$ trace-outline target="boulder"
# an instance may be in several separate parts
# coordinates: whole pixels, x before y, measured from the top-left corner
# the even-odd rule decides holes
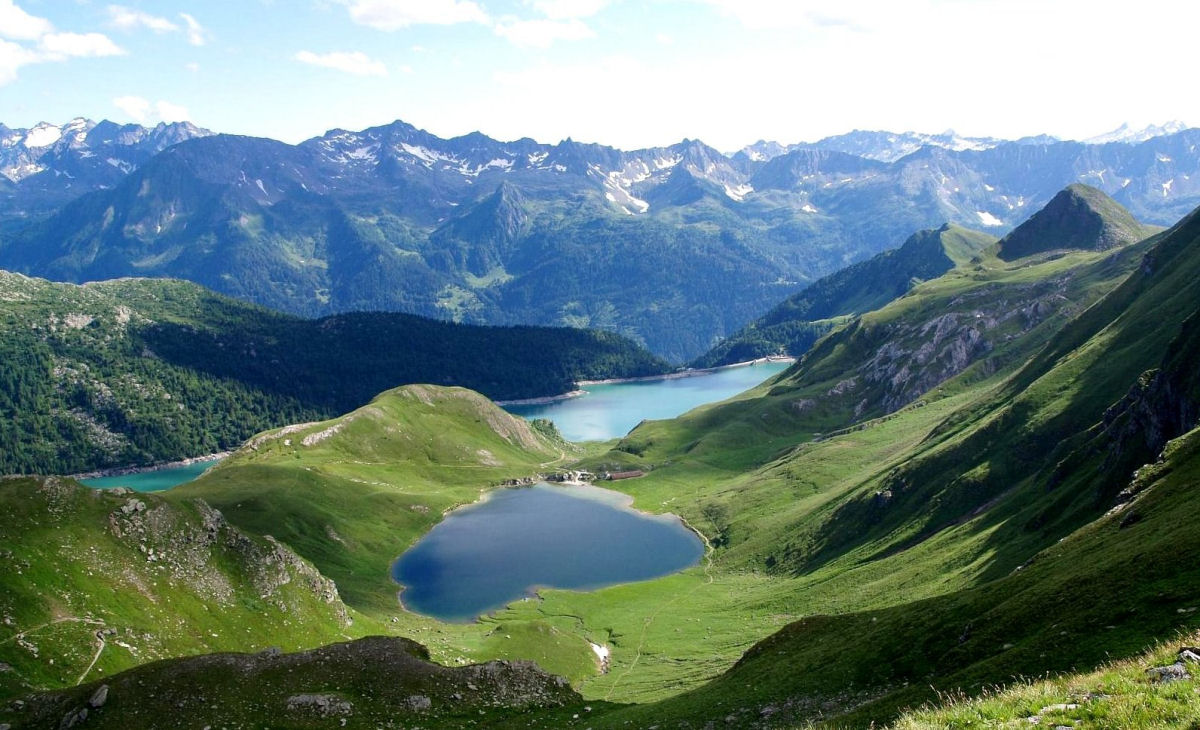
[[[106,703],[109,692],[109,687],[107,684],[103,684],[94,692],[88,701],[88,705],[93,708],[100,708]]]
[[[1190,679],[1191,675],[1187,671],[1183,663],[1178,662],[1171,665],[1149,668],[1146,672],[1151,682],[1165,683],[1182,680]]]

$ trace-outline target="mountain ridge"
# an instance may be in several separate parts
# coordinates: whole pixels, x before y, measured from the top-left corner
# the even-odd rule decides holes
[[[891,163],[809,146],[763,160],[726,156],[697,140],[628,152],[567,139],[551,146],[525,138],[503,143],[476,132],[447,140],[399,121],[356,132],[339,130],[293,145],[252,137],[211,135],[173,145],[111,185],[76,198],[41,215],[0,213],[0,267],[70,281],[137,275],[184,277],[237,297],[308,316],[364,309],[401,311],[471,323],[577,325],[616,329],[677,363],[694,359],[799,286],[884,250],[913,231],[949,222],[1004,233],[1068,184],[1083,181],[1111,194],[1141,220],[1167,224],[1200,202],[1200,130],[1183,130],[1136,144],[1016,143],[960,151],[927,145]],[[464,224],[474,207],[486,218],[490,197],[500,187],[519,193],[520,225],[511,227],[498,249],[486,226]],[[707,284],[720,272],[742,295],[735,298]],[[79,180],[68,191],[86,190]]]

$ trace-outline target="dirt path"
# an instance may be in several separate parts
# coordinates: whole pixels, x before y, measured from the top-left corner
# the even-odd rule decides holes
[[[103,636],[103,629],[94,633],[98,644],[97,650],[91,662],[88,666],[81,674],[77,680],[76,685],[82,684],[87,675],[92,671],[106,646],[106,642]]]
[[[104,622],[96,619],[73,617],[63,617],[25,630],[0,641],[0,645],[14,641],[18,641],[28,635],[57,624],[73,622],[85,623],[100,626],[104,626]]]

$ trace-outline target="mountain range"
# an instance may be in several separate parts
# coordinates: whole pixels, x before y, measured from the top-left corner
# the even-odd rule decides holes
[[[107,153],[90,148],[112,136],[110,123],[77,122],[66,131],[44,127],[10,133],[4,149],[21,151],[5,169],[45,169],[1,184],[0,268],[73,282],[124,276],[168,276],[188,279],[233,296],[309,317],[355,310],[402,311],[471,323],[587,326],[618,330],[676,363],[693,359],[810,282],[893,246],[913,231],[952,223],[1003,235],[1073,182],[1084,182],[1108,193],[1141,221],[1167,225],[1200,202],[1200,130],[1166,127],[1099,144],[1033,138],[1014,142],[959,142],[957,137],[855,133],[803,146],[764,145],[761,151],[725,155],[697,140],[632,152],[567,139],[553,146],[526,139],[503,143],[478,133],[446,140],[401,122],[356,132],[338,129],[296,145],[175,126],[127,132],[143,141],[121,148],[129,165],[109,164]],[[88,176],[55,166],[60,158],[88,166]],[[31,150],[56,149],[25,163]],[[152,154],[169,139],[179,143]]]

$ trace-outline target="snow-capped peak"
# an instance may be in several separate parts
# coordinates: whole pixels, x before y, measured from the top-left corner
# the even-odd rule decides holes
[[[41,122],[28,131],[23,142],[24,146],[28,148],[38,148],[49,147],[59,140],[62,136],[63,131],[61,127],[45,122]]]
[[[1106,133],[1082,140],[1086,144],[1094,144],[1121,143],[1132,144],[1146,141],[1157,137],[1174,134],[1189,128],[1184,122],[1176,120],[1160,125],[1149,125],[1141,129],[1132,129],[1128,123],[1121,124],[1118,128]]]

